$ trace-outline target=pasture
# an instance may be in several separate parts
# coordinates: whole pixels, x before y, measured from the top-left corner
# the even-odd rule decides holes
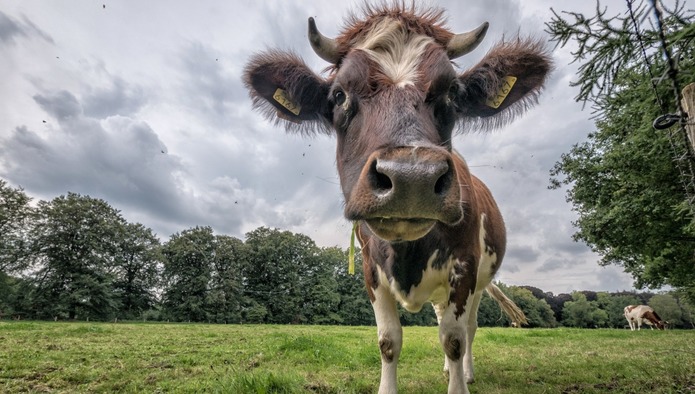
[[[0,392],[70,393],[117,392],[177,393],[200,392],[223,393],[374,393],[378,386],[380,362],[375,327],[239,325],[53,322],[0,322]],[[695,391],[695,330],[643,331],[616,330],[479,328],[474,347],[477,381],[469,387],[472,393],[689,393]],[[436,327],[404,327],[404,346],[399,367],[399,387],[401,393],[445,393],[447,380],[442,372],[443,354],[438,343]]]

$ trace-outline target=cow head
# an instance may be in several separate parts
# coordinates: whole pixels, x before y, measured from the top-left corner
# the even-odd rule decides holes
[[[297,130],[307,133],[322,131],[335,134],[337,141],[337,166],[345,202],[345,217],[350,220],[364,220],[376,235],[388,241],[407,241],[424,237],[436,224],[455,225],[463,220],[468,193],[466,167],[454,165],[451,139],[456,129],[487,128],[502,125],[533,103],[551,67],[549,57],[540,42],[518,39],[497,44],[476,66],[462,73],[456,71],[451,60],[473,50],[482,40],[487,30],[487,22],[471,32],[455,35],[443,27],[443,11],[436,9],[419,10],[415,7],[391,6],[374,7],[366,6],[363,18],[352,16],[341,34],[333,40],[319,33],[313,18],[309,19],[308,39],[317,54],[332,65],[326,78],[317,75],[297,56],[290,52],[271,50],[255,54],[246,66],[244,80],[256,107],[272,119],[284,121],[288,130]]]
[[[647,324],[655,326],[656,328],[660,330],[664,330],[665,329],[668,322],[662,320],[658,314],[654,311],[648,311],[644,313],[642,317],[645,319]]]

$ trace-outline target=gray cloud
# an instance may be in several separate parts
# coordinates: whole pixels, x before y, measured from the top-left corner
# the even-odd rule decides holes
[[[34,99],[41,107],[46,112],[60,121],[64,121],[77,116],[81,114],[82,109],[75,96],[68,91],[62,90],[63,91],[54,92],[47,95],[35,95]]]
[[[562,259],[557,257],[553,257],[544,261],[536,270],[538,272],[550,272],[571,267],[575,263],[568,259]]]
[[[97,118],[103,118],[114,115],[130,116],[134,114],[139,108],[145,104],[147,99],[141,87],[128,85],[121,77],[114,77],[110,82],[110,86],[103,88],[99,88],[91,89],[85,96],[83,102],[84,112],[86,116]]]
[[[26,126],[17,127],[4,141],[0,149],[2,166],[5,170],[3,176],[14,183],[23,185],[29,190],[60,194],[71,191],[103,198],[122,207],[138,207],[153,214],[180,218],[183,204],[177,204],[178,186],[177,174],[182,170],[180,159],[166,153],[166,147],[147,123],[122,116],[112,116],[101,119],[88,116],[83,112],[83,106],[76,96],[68,91],[63,90],[33,96],[43,111],[58,122],[47,121],[45,130],[33,130]]]
[[[0,43],[9,44],[13,45],[17,43],[17,39],[21,37],[23,38],[38,37],[50,43],[54,43],[53,39],[46,33],[31,22],[27,17],[23,16],[21,21],[11,17],[1,11],[0,12]]]
[[[15,44],[15,37],[22,36],[26,37],[26,32],[20,27],[19,23],[9,17],[5,13],[0,12],[0,41],[7,43]]]
[[[230,125],[231,115],[234,111],[234,105],[246,100],[247,96],[242,86],[240,70],[229,70],[220,59],[223,54],[216,50],[199,42],[194,42],[184,48],[180,57],[181,62],[182,79],[180,89],[186,93],[182,98],[190,107],[201,112],[205,119],[212,122],[216,127],[224,127]]]
[[[615,267],[599,267],[596,272],[596,280],[594,281],[583,280],[581,284],[587,288],[591,288],[604,289],[608,291],[617,291],[630,290],[634,288],[633,281]]]
[[[505,259],[509,260],[513,260],[518,262],[525,263],[537,262],[540,255],[541,255],[539,251],[532,247],[528,246],[519,246],[515,245],[507,250]]]

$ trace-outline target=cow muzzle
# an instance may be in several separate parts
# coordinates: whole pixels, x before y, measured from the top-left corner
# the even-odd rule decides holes
[[[463,210],[461,202],[461,193],[450,152],[443,149],[431,147],[398,147],[376,151],[370,156],[362,170],[359,178],[350,195],[345,208],[345,217],[351,220],[364,220],[375,234],[385,240],[394,242],[416,240],[426,235],[439,222],[452,226],[463,219]]]

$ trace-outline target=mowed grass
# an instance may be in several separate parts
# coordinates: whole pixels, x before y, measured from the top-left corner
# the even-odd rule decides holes
[[[76,393],[82,392],[211,393],[372,393],[377,391],[380,366],[375,327],[306,326],[107,323],[0,322],[0,392],[37,392]],[[695,331],[603,330],[480,328],[474,346],[477,382],[469,386],[472,393],[695,393]],[[401,393],[445,393],[447,381],[442,371],[443,358],[436,327],[405,327],[404,346],[399,367],[399,387]]]

